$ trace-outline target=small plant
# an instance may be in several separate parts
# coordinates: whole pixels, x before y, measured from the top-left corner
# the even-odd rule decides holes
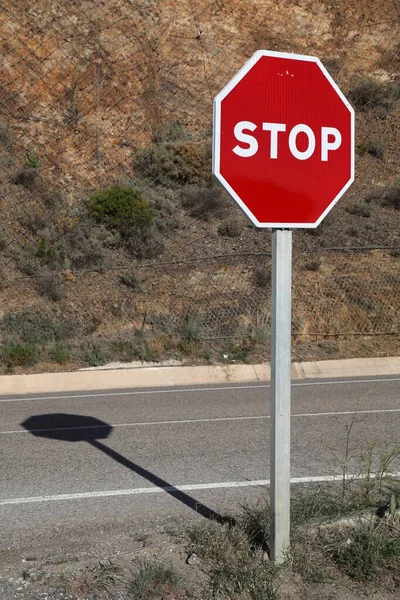
[[[156,360],[156,358],[149,348],[146,339],[140,335],[134,338],[114,340],[110,346],[112,354],[117,360],[124,362],[130,362],[135,360],[139,360],[145,362],[152,362]]]
[[[199,526],[190,532],[190,547],[201,557],[209,575],[211,591],[210,598],[228,598],[232,600],[248,599],[253,600],[273,600],[277,597],[273,580],[277,569],[272,563],[265,561],[265,551],[263,547],[267,542],[269,522],[267,518],[260,523],[258,514],[255,518],[250,512],[243,518],[221,525],[214,523],[207,526]],[[262,542],[259,546],[258,541]]]
[[[122,275],[120,279],[120,282],[124,285],[128,287],[133,290],[138,290],[140,286],[140,279],[136,273],[132,272],[131,273],[127,273]]]
[[[303,265],[303,269],[309,271],[318,271],[320,267],[322,262],[320,258],[310,258],[310,259],[306,261]]]
[[[181,199],[183,206],[189,210],[190,216],[203,219],[207,221],[218,215],[223,215],[227,209],[227,204],[226,197],[221,187],[206,185],[199,185],[193,184],[183,187],[181,194]]]
[[[0,144],[7,149],[10,148],[12,141],[11,134],[9,126],[5,121],[1,120],[0,123]]]
[[[85,360],[90,366],[95,367],[103,365],[108,360],[108,356],[98,344],[93,342],[86,347],[84,355]]]
[[[225,360],[230,363],[235,362],[240,362],[247,363],[249,358],[250,346],[248,340],[241,342],[232,342],[229,346],[227,353],[227,357]]]
[[[291,525],[294,529],[314,519],[321,517],[337,517],[351,514],[354,510],[354,506],[352,502],[348,502],[342,497],[332,491],[328,492],[322,488],[309,491],[303,491],[293,498],[291,502]]]
[[[192,343],[199,342],[201,338],[201,322],[199,316],[195,313],[191,312],[187,314],[184,322],[182,330],[182,336],[185,342]]]
[[[369,78],[362,81],[354,88],[349,92],[348,97],[351,103],[356,107],[364,111],[377,109],[384,115],[388,113],[392,108],[395,101],[400,97],[400,90],[399,86],[395,84],[385,83]]]
[[[125,235],[124,240],[124,245],[131,255],[139,259],[148,259],[157,257],[164,251],[164,243],[159,237],[159,235],[155,227],[150,227],[148,228],[135,228],[130,233]]]
[[[53,246],[45,238],[41,238],[37,247],[35,255],[39,260],[42,265],[47,265],[53,263],[56,257],[56,252]]]
[[[128,585],[128,591],[135,600],[150,600],[168,596],[177,591],[180,585],[180,578],[172,567],[167,567],[155,560],[146,560],[141,562],[137,571],[132,574],[132,577]]]
[[[30,167],[25,167],[20,169],[17,174],[13,177],[11,181],[16,185],[20,185],[28,189],[33,188],[37,179],[38,175],[38,169]]]
[[[371,210],[367,203],[360,203],[362,204],[355,205],[348,207],[347,211],[348,213],[353,215],[358,216],[365,218],[370,218],[371,216]]]
[[[65,287],[62,281],[60,274],[50,271],[48,271],[38,278],[36,285],[36,289],[39,294],[46,297],[50,300],[56,302],[61,300],[65,295]]]
[[[63,364],[67,362],[69,358],[69,355],[68,350],[66,346],[63,342],[58,342],[48,351],[49,357],[59,364]]]
[[[136,151],[134,155],[134,167],[135,174],[150,181],[157,186],[172,187],[177,187],[188,184],[203,184],[210,180],[211,162],[210,144],[204,140],[200,143],[191,140],[184,127],[183,125],[164,127],[157,130],[150,145]]]
[[[398,570],[400,567],[400,531],[394,530],[384,524],[376,526],[370,525],[358,528],[350,537],[343,539],[333,555],[335,562],[347,575],[359,581],[372,580],[378,580],[384,575],[385,571],[392,569]]]
[[[75,323],[64,319],[58,319],[52,315],[43,311],[32,309],[20,311],[10,311],[5,314],[0,322],[0,329],[5,337],[24,342],[28,344],[44,344],[51,341],[62,341],[69,338],[75,330]]]
[[[131,187],[114,185],[102,191],[92,195],[87,202],[87,207],[90,215],[97,223],[103,223],[108,227],[124,232],[128,232],[131,227],[139,227],[146,228],[150,226],[153,219],[153,215],[151,209],[144,200],[140,191]]]
[[[37,351],[35,346],[21,342],[10,342],[3,344],[0,350],[0,360],[9,368],[13,368],[17,366],[29,366],[35,363],[37,359]]]
[[[256,265],[254,272],[254,277],[256,285],[260,287],[266,287],[271,281],[271,269],[269,265],[264,263],[266,262],[262,261]]]
[[[368,203],[378,203],[383,206],[387,206],[395,209],[400,211],[400,180],[399,180],[389,187],[383,189],[377,190],[367,196],[364,200]]]
[[[400,210],[400,181],[397,181],[394,185],[387,190],[384,195],[383,202],[384,205],[389,206],[398,210]]]
[[[218,229],[218,233],[222,236],[233,238],[240,236],[243,229],[241,222],[236,217],[232,217],[227,219],[221,223]]]
[[[119,572],[119,568],[113,565],[104,567],[100,565],[92,567],[88,567],[78,573],[68,576],[63,576],[60,586],[64,592],[68,593],[80,598],[95,595],[106,592],[115,586],[120,577]]]
[[[85,269],[101,268],[105,258],[105,253],[104,246],[111,245],[114,238],[113,234],[103,227],[93,227],[93,224],[89,222],[81,222],[71,229],[63,239],[61,244],[61,254],[65,257],[64,262],[73,268],[78,270]]]
[[[384,155],[384,151],[383,144],[379,141],[368,140],[358,145],[358,151],[360,155],[367,154],[379,159],[383,159]]]
[[[38,169],[40,166],[40,162],[37,156],[34,152],[29,152],[27,155],[25,163],[25,167],[32,169]]]

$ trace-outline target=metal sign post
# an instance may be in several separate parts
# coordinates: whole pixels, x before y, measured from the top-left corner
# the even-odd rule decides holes
[[[271,416],[271,560],[282,563],[290,544],[290,398],[291,374],[291,306],[292,229],[316,228],[354,181],[354,111],[333,79],[317,57],[259,49],[214,98],[213,173],[257,228],[273,228],[272,306],[272,344],[271,359],[272,381]]]
[[[272,560],[279,564],[283,562],[290,545],[290,414],[291,392],[291,289],[292,267],[292,231],[287,229],[277,229],[272,232],[272,293],[271,318],[272,322],[271,339],[271,421],[270,444],[270,505],[271,517],[270,540],[270,555]]]

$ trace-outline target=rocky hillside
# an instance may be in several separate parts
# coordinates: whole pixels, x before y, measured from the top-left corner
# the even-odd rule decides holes
[[[355,183],[317,232],[298,232],[295,236],[295,253],[298,258],[299,302],[294,308],[294,330],[301,339],[298,357],[321,355],[321,336],[341,334],[327,354],[397,353],[398,336],[373,337],[343,339],[343,334],[398,333],[399,296],[400,180],[398,149],[400,145],[400,10],[397,0],[312,0],[136,0],[53,0],[4,0],[0,8],[0,275],[0,330],[4,369],[71,367],[114,359],[184,357],[219,361],[227,353],[239,360],[261,351],[268,328],[269,310],[263,303],[269,292],[269,260],[258,255],[270,252],[269,232],[255,232],[237,208],[210,179],[212,99],[255,50],[259,48],[318,55],[356,109],[357,150]],[[326,248],[381,247],[367,253],[367,259]],[[334,306],[341,306],[331,323],[332,305],[324,291],[334,279]],[[339,277],[345,274],[354,279],[352,291]],[[320,288],[317,307],[309,301]],[[178,267],[173,262],[194,260]]]

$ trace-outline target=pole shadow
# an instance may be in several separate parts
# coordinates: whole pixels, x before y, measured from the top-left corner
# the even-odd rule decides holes
[[[193,498],[153,473],[128,459],[103,443],[111,434],[113,427],[105,422],[93,417],[60,413],[31,416],[20,424],[34,436],[67,442],[86,442],[120,464],[142,477],[205,518],[222,523],[232,523],[233,519],[229,517],[224,517],[202,503]]]

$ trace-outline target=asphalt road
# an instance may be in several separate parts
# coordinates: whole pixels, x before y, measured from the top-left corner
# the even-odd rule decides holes
[[[269,436],[270,386],[258,384],[189,388],[172,388],[25,397],[0,398],[0,550],[3,560],[28,553],[91,551],[117,552],[127,548],[148,530],[173,525],[183,519],[222,515],[239,508],[241,504],[255,502],[265,491],[264,483],[269,477]],[[400,444],[400,377],[366,379],[301,381],[292,383],[292,476],[296,481],[310,482],[341,474],[348,430],[351,424],[348,464],[350,472],[357,473],[362,452],[375,443],[377,456],[383,448]],[[393,468],[400,470],[399,462]]]

